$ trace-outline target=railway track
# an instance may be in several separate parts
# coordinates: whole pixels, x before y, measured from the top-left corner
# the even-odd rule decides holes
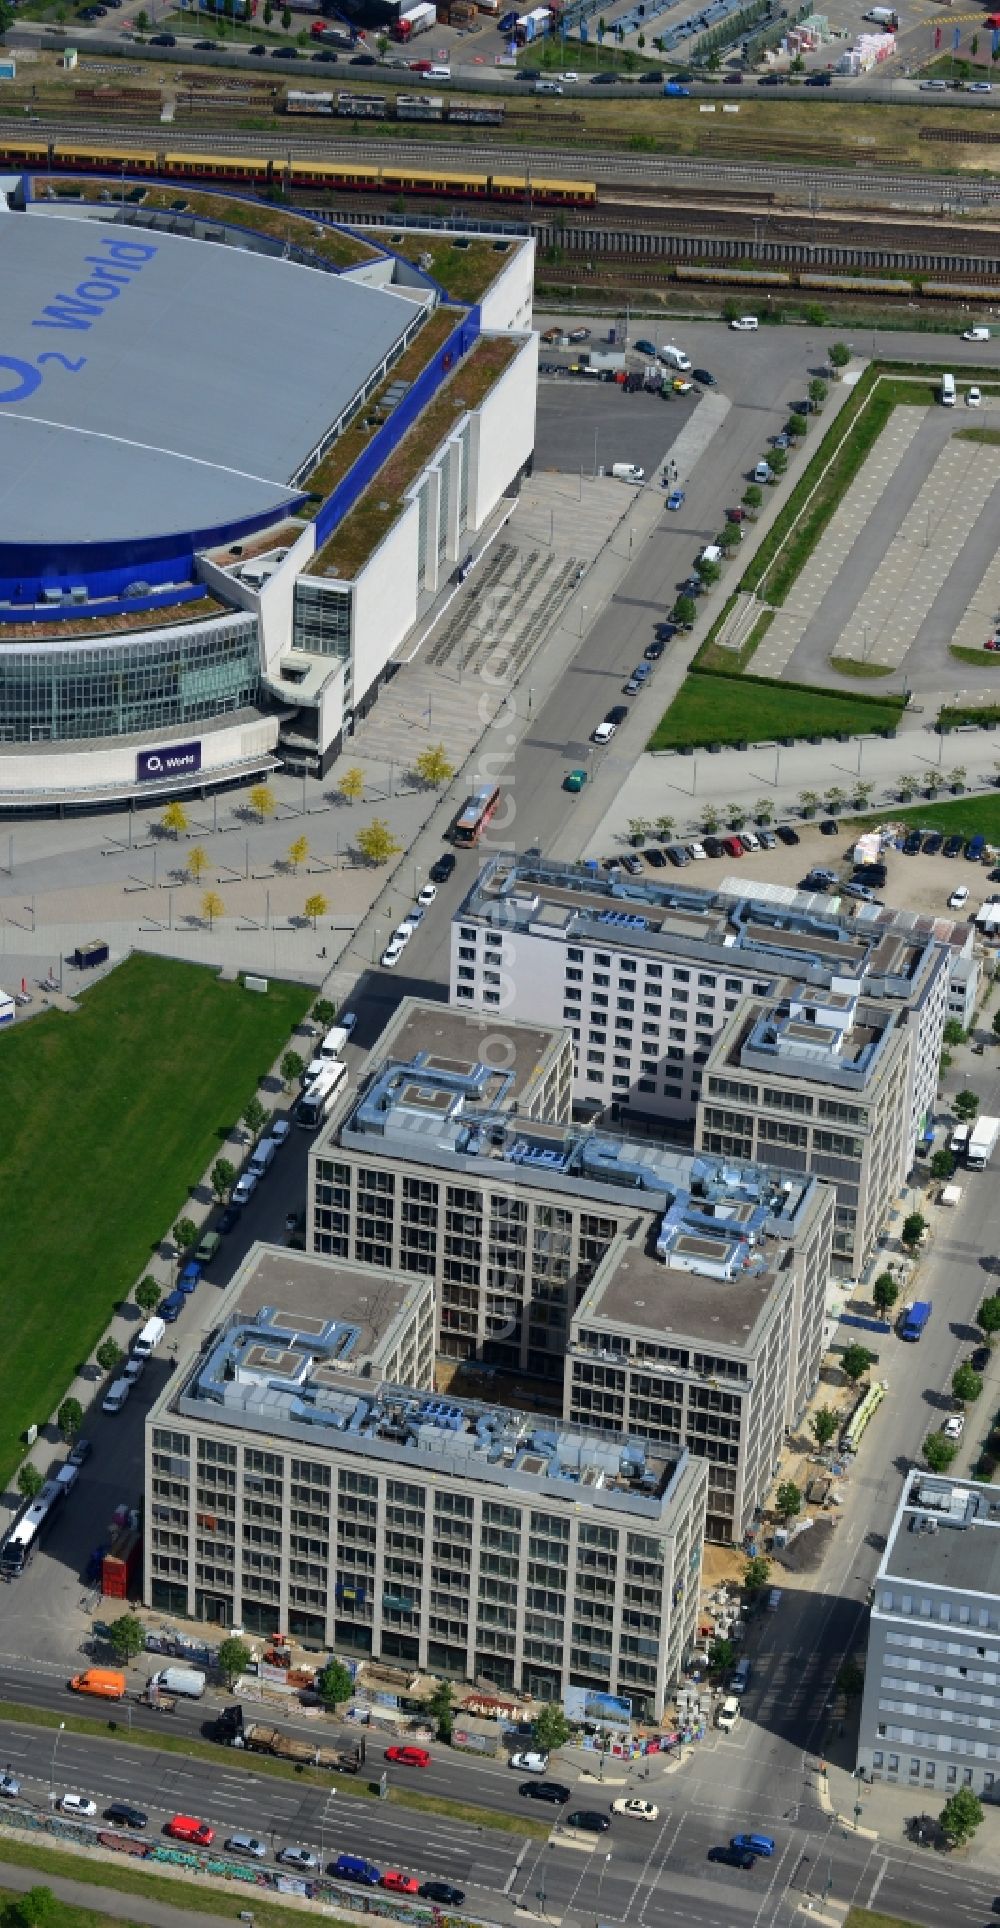
[[[654,188],[692,184],[703,191],[712,182],[739,204],[750,195],[769,193],[790,201],[843,200],[852,205],[869,200],[895,202],[936,212],[943,208],[1000,206],[1000,180],[957,181],[955,177],[872,171],[866,161],[848,169],[737,160],[693,160],[677,157],[578,153],[572,155],[572,172],[595,181]],[[425,168],[431,163],[427,144],[396,139],[356,140],[320,139],[296,126],[275,133],[237,132],[228,126],[212,130],[183,127],[183,144],[189,150],[256,154],[276,158],[337,158]],[[59,142],[72,138],[130,143],[154,152],[168,144],[169,128],[138,128],[129,121],[96,126],[93,121],[33,121],[26,116],[16,122],[0,117],[0,134],[17,128],[21,139]],[[481,170],[488,157],[491,168],[561,177],[569,165],[567,152],[484,143],[447,145],[447,167]]]

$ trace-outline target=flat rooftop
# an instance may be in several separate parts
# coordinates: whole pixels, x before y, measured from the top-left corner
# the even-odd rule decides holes
[[[870,922],[839,914],[814,897],[794,892],[776,892],[751,880],[724,879],[715,891],[686,884],[604,874],[588,863],[565,865],[552,860],[501,855],[485,866],[455,916],[509,932],[525,931],[563,942],[576,940],[654,959],[671,954],[771,976],[774,987],[785,977],[861,983],[877,994],[905,998],[919,981],[929,946],[937,934],[933,926]]]
[[[414,299],[244,249],[68,216],[0,212],[0,316],[5,355],[28,368],[18,391],[5,373],[0,415],[0,529],[3,545],[97,543],[222,526],[280,509],[298,496],[290,480],[415,318]]]
[[[879,1577],[935,1585],[973,1595],[1000,1596],[1000,1497],[988,1487],[914,1471],[879,1571]]]
[[[282,1326],[288,1321],[297,1329],[308,1331],[332,1322],[352,1333],[346,1353],[355,1369],[378,1352],[383,1343],[391,1339],[401,1315],[410,1310],[426,1289],[426,1280],[373,1267],[320,1258],[282,1246],[261,1243],[253,1246],[235,1276],[221,1306],[227,1320],[254,1319],[262,1307],[273,1308]]]
[[[695,1264],[680,1268],[658,1258],[651,1239],[641,1236],[627,1243],[612,1265],[612,1252],[605,1257],[578,1311],[579,1322],[604,1321],[618,1329],[623,1325],[647,1331],[658,1339],[702,1342],[706,1348],[746,1346],[773,1294],[778,1276],[773,1264],[763,1263],[760,1269],[721,1279],[697,1268],[697,1254],[691,1254]],[[782,1249],[776,1245],[775,1260]]]
[[[561,1029],[493,1015],[487,1017],[459,1010],[434,1000],[405,999],[380,1035],[369,1059],[369,1067],[378,1062],[405,1065],[422,1056],[428,1068],[466,1078],[486,1059],[503,1070],[495,1074],[490,1086],[494,1094],[506,1089],[505,1108],[526,1102],[541,1072],[547,1068],[566,1035]]]

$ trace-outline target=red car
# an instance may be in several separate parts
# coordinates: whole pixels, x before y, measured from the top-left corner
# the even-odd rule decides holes
[[[166,1824],[165,1833],[169,1836],[199,1846],[210,1846],[214,1840],[214,1829],[208,1824],[194,1817],[177,1814]]]
[[[389,1870],[382,1875],[380,1884],[383,1888],[395,1893],[410,1895],[419,1894],[419,1882],[415,1877],[407,1875],[397,1870]]]
[[[1000,650],[1000,637],[994,636],[986,641],[984,646],[987,651],[996,651]]]
[[[744,854],[744,848],[738,836],[732,835],[723,839],[723,846],[725,851],[734,858],[741,859]]]
[[[391,1746],[385,1750],[384,1755],[385,1760],[397,1764],[422,1768],[430,1767],[431,1755],[426,1749],[414,1746],[404,1746]]]
[[[419,59],[409,63],[410,70],[419,73],[429,73],[433,63],[428,59]]]

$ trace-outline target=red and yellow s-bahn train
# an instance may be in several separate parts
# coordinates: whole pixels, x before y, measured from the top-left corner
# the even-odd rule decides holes
[[[260,191],[270,187],[483,202],[525,211],[533,207],[591,208],[598,204],[595,182],[524,174],[508,174],[391,164],[381,165],[347,159],[305,159],[153,149],[138,146],[82,143],[73,140],[47,142],[13,139],[5,131],[0,137],[0,164],[36,173],[104,173],[117,176],[237,185]]]

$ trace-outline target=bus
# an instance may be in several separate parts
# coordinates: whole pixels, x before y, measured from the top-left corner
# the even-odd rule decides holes
[[[452,833],[452,838],[455,844],[462,847],[470,847],[476,844],[498,808],[501,795],[499,787],[488,786],[479,790],[470,797],[454,822]]]
[[[342,1060],[327,1061],[299,1098],[295,1111],[296,1121],[301,1128],[313,1130],[317,1129],[327,1116],[336,1095],[348,1077],[348,1067]]]
[[[31,1560],[44,1532],[65,1496],[66,1486],[55,1479],[45,1483],[36,1497],[26,1502],[0,1544],[0,1575],[9,1582],[22,1573]]]

